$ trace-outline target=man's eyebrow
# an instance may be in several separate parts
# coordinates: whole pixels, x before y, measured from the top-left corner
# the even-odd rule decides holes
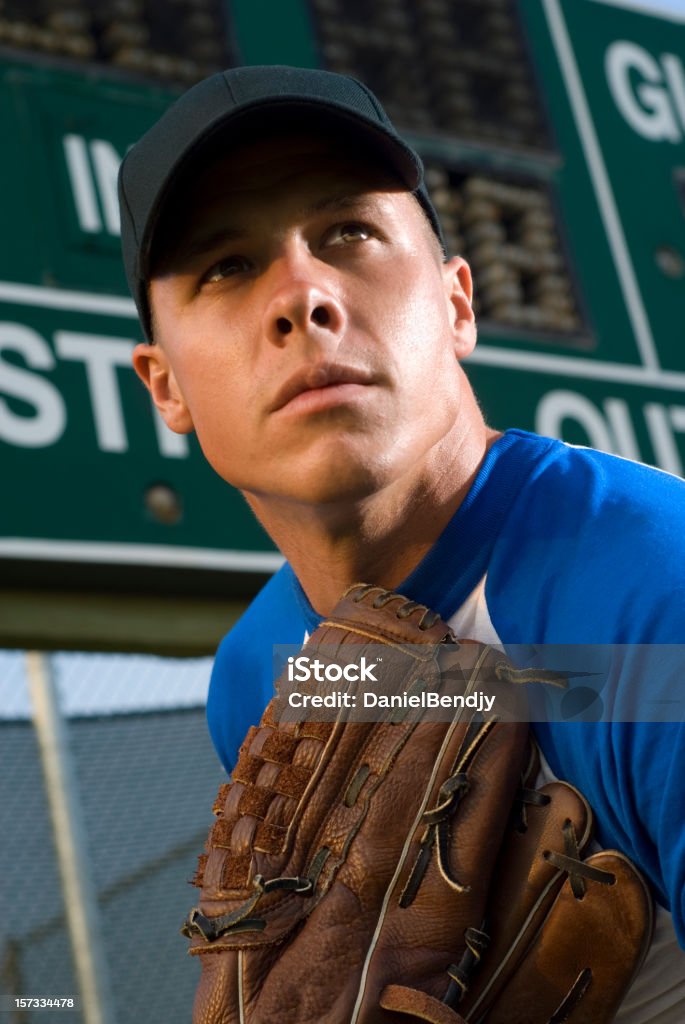
[[[372,204],[374,199],[365,192],[353,193],[346,192],[323,197],[307,207],[305,213],[316,213],[332,211],[344,211],[350,209]]]
[[[182,248],[182,259],[191,261],[204,255],[229,243],[245,241],[249,236],[249,228],[241,226],[224,225],[220,228],[200,233],[189,238]],[[354,193],[346,192],[322,197],[306,207],[305,215],[327,212],[345,211],[375,204],[374,199],[365,192]]]
[[[187,243],[183,246],[183,258],[191,260],[215,249],[220,248],[225,244],[243,240],[247,237],[247,230],[240,227],[222,226],[221,228],[191,236]]]

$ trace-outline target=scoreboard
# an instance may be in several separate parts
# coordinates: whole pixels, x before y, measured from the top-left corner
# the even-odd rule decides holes
[[[206,466],[194,440],[167,431],[130,368],[130,352],[141,335],[120,264],[116,177],[123,153],[187,84],[221,66],[275,62],[326,67],[365,79],[424,158],[430,188],[451,249],[465,254],[474,271],[480,344],[465,366],[492,426],[518,426],[643,461],[685,475],[685,24],[592,0],[236,0],[230,3],[122,1],[106,25],[93,2],[54,3],[6,5],[0,24],[0,128],[4,142],[0,213],[0,453],[5,497],[0,515],[0,560],[55,564],[159,566],[262,575],[279,565],[279,557],[244,505]],[[80,28],[65,31],[64,14],[81,10]]]

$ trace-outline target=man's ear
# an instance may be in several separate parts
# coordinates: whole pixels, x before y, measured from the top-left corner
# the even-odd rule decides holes
[[[476,341],[476,332],[475,317],[471,303],[473,292],[471,272],[468,264],[461,256],[454,256],[443,265],[443,276],[454,338],[455,352],[458,359],[463,359],[473,351]]]
[[[185,434],[192,432],[193,426],[191,415],[177,382],[165,351],[157,344],[149,344],[141,343],[136,346],[133,352],[133,365],[137,374],[149,391],[154,403],[168,427],[176,433]]]

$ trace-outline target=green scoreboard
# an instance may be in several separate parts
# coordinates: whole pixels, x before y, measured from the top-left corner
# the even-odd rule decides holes
[[[480,331],[478,348],[465,366],[493,427],[518,426],[601,448],[683,476],[685,463],[685,23],[590,0],[308,0],[236,0],[222,8],[225,62],[312,64],[359,75],[377,91],[399,125],[420,151],[450,245],[473,264]],[[4,144],[0,220],[0,448],[4,495],[0,515],[0,560],[209,569],[264,575],[280,560],[244,505],[206,466],[193,439],[174,435],[161,423],[130,367],[130,351],[141,334],[120,266],[116,176],[122,155],[189,80],[222,63],[220,54],[201,64],[157,54],[149,61],[119,48],[118,62],[98,60],[85,27],[81,54],[36,55],[31,47],[48,49],[49,30],[40,28],[0,51],[0,127]],[[0,23],[0,44],[16,41]]]

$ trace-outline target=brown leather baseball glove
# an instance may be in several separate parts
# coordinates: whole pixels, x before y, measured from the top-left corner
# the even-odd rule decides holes
[[[642,879],[623,855],[606,851],[584,859],[591,828],[591,811],[579,792],[560,782],[534,790],[535,765],[525,724],[517,715],[511,696],[524,678],[497,649],[468,641],[459,642],[435,613],[392,592],[361,584],[351,588],[302,649],[309,657],[348,664],[382,648],[388,655],[394,693],[413,695],[430,692],[472,694],[486,690],[496,698],[489,713],[466,706],[429,719],[408,702],[369,721],[351,721],[349,709],[334,710],[331,720],[290,720],[282,697],[271,702],[259,725],[248,732],[231,782],[221,787],[214,810],[217,815],[194,882],[203,890],[183,929],[202,963],[193,1024],[401,1024],[405,1022],[516,1024],[602,1024],[612,1019],[649,946],[652,924],[651,900]],[[358,684],[350,681],[346,691],[359,694]]]

